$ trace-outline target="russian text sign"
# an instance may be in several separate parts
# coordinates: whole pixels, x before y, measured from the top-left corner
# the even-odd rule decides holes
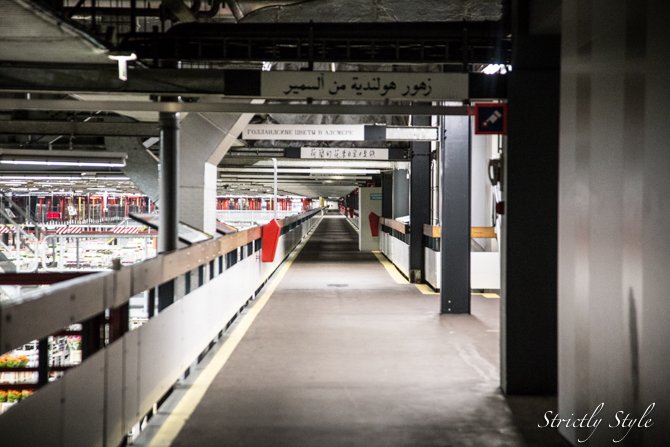
[[[294,140],[317,141],[363,141],[365,137],[364,125],[295,125],[291,124],[287,125],[277,124],[260,124],[256,125],[248,125],[244,130],[242,136],[243,140]]]

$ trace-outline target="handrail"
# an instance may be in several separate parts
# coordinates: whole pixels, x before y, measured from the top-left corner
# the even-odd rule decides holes
[[[380,224],[386,226],[404,234],[409,234],[409,225],[405,223],[392,219],[380,217]]]
[[[497,236],[495,232],[495,227],[471,227],[471,238],[496,238]]]
[[[310,217],[317,212],[321,211],[323,208],[319,208],[307,211],[303,213],[290,216],[280,220],[278,220],[279,224],[283,227],[291,224],[301,219]]]
[[[471,227],[471,238],[497,238],[497,235],[495,231],[495,227]],[[424,225],[423,230],[423,234],[429,237],[436,238],[441,238],[441,227],[439,226]]]
[[[118,270],[91,274],[83,277],[67,280],[43,289],[34,290],[21,295],[17,299],[0,303],[0,352],[6,352],[33,340],[45,337],[71,324],[86,320],[104,311],[124,304],[137,294],[156,287],[230,252],[246,245],[262,237],[262,227],[255,227],[218,238],[198,243],[170,252],[160,254],[156,257]],[[309,218],[322,210],[317,209],[310,212],[297,215],[282,221],[284,226],[303,218]],[[49,318],[36,318],[36,315],[49,315]]]
[[[429,237],[436,238],[442,237],[441,236],[441,227],[439,226],[434,226],[426,224],[424,224],[423,229],[423,234]]]

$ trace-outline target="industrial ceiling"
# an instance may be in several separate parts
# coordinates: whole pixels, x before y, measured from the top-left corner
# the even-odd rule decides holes
[[[217,1],[183,0],[144,1],[6,0],[0,18],[0,99],[91,101],[125,100],[153,102],[172,90],[198,93],[181,97],[183,102],[206,101],[224,103],[230,100],[227,95],[205,93],[210,88],[215,92],[218,74],[232,69],[257,70],[394,71],[408,72],[479,71],[489,63],[509,63],[509,35],[504,18],[509,2],[498,0],[421,0],[410,2],[397,0]],[[128,155],[126,166],[75,169],[71,166],[22,166],[0,163],[0,188],[4,191],[84,191],[88,188],[155,195],[158,175],[158,113],[109,109],[101,111],[30,110],[0,109],[0,149],[32,151],[49,158],[49,151],[69,150],[105,153],[124,146]],[[308,145],[350,147],[388,147],[407,150],[408,142],[364,142],[246,141],[237,139],[219,165],[217,193],[235,195],[259,195],[272,187],[271,157],[279,160],[279,193],[312,196],[341,197],[357,187],[371,182],[403,160],[381,161],[313,161],[286,159],[286,149]],[[259,114],[250,116],[251,123],[308,124],[369,124],[408,125],[408,116],[312,114]],[[131,51],[138,54],[138,60],[129,61],[129,81],[116,80],[118,57],[128,56]],[[202,47],[231,35],[226,43],[232,54],[206,55]],[[360,45],[341,46],[347,32],[360,32]],[[384,33],[393,33],[397,41],[379,40]],[[301,23],[307,35],[299,36],[295,23]],[[178,42],[194,42],[195,46],[181,46]],[[441,22],[436,29],[425,22]],[[285,48],[293,48],[290,58]],[[279,36],[288,40],[277,43]],[[333,28],[327,23],[341,23]]]

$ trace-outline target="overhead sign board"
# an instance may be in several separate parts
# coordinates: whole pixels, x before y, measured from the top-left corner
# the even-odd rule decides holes
[[[261,96],[265,98],[324,99],[376,100],[382,99],[407,100],[463,100],[468,98],[468,73],[408,73],[386,72],[318,72],[296,71],[269,71],[261,73]]]
[[[491,104],[475,104],[475,134],[507,134],[507,103],[493,103]]]
[[[257,125],[247,125],[242,134],[242,138],[246,140],[291,140],[314,141],[326,140],[341,141],[363,141],[365,138],[365,125],[315,125],[299,124],[295,125],[269,124],[259,124]]]
[[[389,149],[365,148],[334,148],[312,147],[302,147],[300,150],[300,159],[341,159],[364,160],[389,160]]]
[[[242,138],[246,140],[282,140],[315,141],[429,141],[438,141],[439,132],[437,127],[416,127],[408,126],[402,127],[379,125],[341,125],[319,124],[250,124],[242,131]]]

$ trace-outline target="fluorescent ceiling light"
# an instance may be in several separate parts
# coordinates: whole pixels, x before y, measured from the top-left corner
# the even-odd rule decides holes
[[[53,150],[49,151],[39,150],[24,150],[0,149],[0,164],[21,165],[48,166],[98,167],[125,167],[127,155],[126,153],[112,152],[74,151],[69,151]]]
[[[335,174],[336,175],[371,175],[381,173],[380,169],[358,169],[336,168],[278,168],[277,171],[280,174],[298,174],[321,175]],[[234,175],[240,173],[272,173],[274,172],[273,168],[220,168],[218,172],[226,174],[220,174],[220,176]]]
[[[100,162],[90,162],[70,161],[72,162],[64,161],[52,161],[44,160],[40,161],[36,160],[0,160],[0,164],[23,165],[57,166],[65,166],[88,167],[124,167],[126,163]]]
[[[0,175],[0,180],[73,180],[77,181],[86,180],[92,181],[93,180],[123,181],[128,181],[130,177],[83,177],[74,177],[52,176],[44,175],[46,176],[30,175],[23,176],[17,175]]]
[[[499,72],[504,75],[505,74],[509,71],[512,71],[512,66],[507,65],[503,64],[488,64],[482,71],[482,73],[490,75],[492,75]]]

